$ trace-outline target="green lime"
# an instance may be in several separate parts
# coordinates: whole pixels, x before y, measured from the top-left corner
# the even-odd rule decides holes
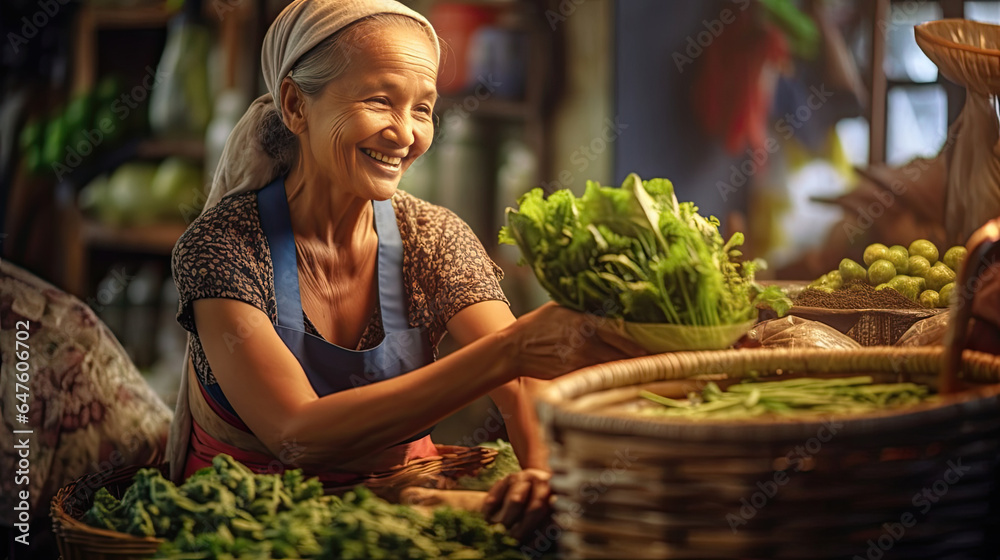
[[[811,288],[819,286],[826,285],[828,280],[828,276],[829,275],[825,274],[815,279],[806,286]]]
[[[880,284],[886,283],[896,275],[896,270],[894,266],[890,261],[883,259],[879,259],[872,263],[868,269],[867,276],[869,284],[876,286]]]
[[[932,264],[926,257],[919,255],[911,255],[908,260],[908,273],[909,275],[923,278],[932,266]]]
[[[895,290],[910,299],[915,301],[918,299],[920,292],[919,286],[913,278],[905,275],[897,275],[888,282],[889,287]]]
[[[925,290],[920,294],[919,299],[920,304],[927,308],[934,308],[939,306],[940,296],[938,292],[933,290]]]
[[[894,246],[888,250],[886,257],[895,267],[897,274],[909,274],[909,256],[907,250],[901,246]]]
[[[866,248],[863,255],[863,260],[866,266],[870,266],[877,260],[885,259],[888,251],[888,247],[880,243],[873,243]]]
[[[845,284],[857,280],[866,280],[867,276],[867,271],[861,265],[849,258],[844,258],[840,263],[838,270]]]
[[[916,255],[925,257],[931,264],[937,262],[939,255],[938,248],[931,242],[925,239],[919,239],[912,242],[909,247],[909,254],[912,256]]]
[[[946,251],[942,259],[942,262],[951,269],[957,273],[960,267],[966,258],[967,252],[966,248],[963,246],[953,246]]]
[[[939,294],[939,306],[944,307],[951,305],[954,288],[955,284],[952,282],[945,285],[940,289]]]
[[[955,281],[956,277],[956,273],[951,269],[942,263],[936,263],[926,275],[927,288],[933,290],[938,291],[947,284]]]
[[[825,285],[829,287],[834,290],[840,289],[844,285],[844,280],[840,271],[839,270],[835,270],[830,272],[826,276],[827,280]]]

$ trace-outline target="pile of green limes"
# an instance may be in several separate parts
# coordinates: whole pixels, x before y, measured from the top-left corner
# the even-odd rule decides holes
[[[834,291],[853,281],[865,281],[879,290],[892,289],[929,308],[948,306],[951,300],[957,271],[968,254],[964,246],[950,247],[939,260],[939,250],[931,241],[921,239],[912,242],[908,249],[901,245],[886,246],[880,243],[871,244],[865,250],[863,256],[864,266],[849,258],[844,258],[838,268],[813,281],[808,287],[830,292]]]

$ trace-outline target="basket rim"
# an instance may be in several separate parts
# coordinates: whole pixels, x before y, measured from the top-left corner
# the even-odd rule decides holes
[[[821,428],[835,421],[839,429],[860,436],[935,423],[963,417],[976,412],[988,402],[1000,400],[1000,384],[984,384],[973,389],[950,395],[943,395],[939,401],[896,409],[886,409],[863,414],[810,416],[799,419],[778,418],[718,419],[700,419],[695,421],[670,417],[648,417],[603,411],[585,412],[571,409],[568,404],[577,397],[602,391],[654,382],[691,378],[704,372],[685,375],[684,371],[699,367],[744,365],[744,372],[754,367],[769,369],[776,363],[805,364],[805,369],[797,368],[799,372],[824,373],[856,373],[875,362],[898,364],[905,372],[907,364],[916,363],[913,370],[944,362],[944,347],[906,348],[869,347],[849,350],[799,349],[754,349],[667,353],[591,366],[561,377],[537,396],[538,413],[547,425],[609,435],[647,437],[680,441],[704,441],[708,439],[739,443],[809,438]],[[966,350],[962,361],[979,368],[1000,372],[1000,357]],[[620,380],[624,376],[644,368],[647,372],[643,380]],[[809,362],[823,368],[810,371]]]
[[[954,41],[943,37],[933,32],[934,28],[955,24],[971,27],[992,28],[996,32],[1000,32],[1000,25],[959,18],[946,18],[922,23],[914,26],[916,37],[945,48],[973,53],[991,57],[1000,57],[1000,49],[988,49]]]
[[[89,525],[69,514],[65,508],[65,502],[77,489],[79,485],[96,477],[103,476],[101,472],[92,472],[81,476],[60,488],[50,503],[50,516],[52,520],[54,532],[57,539],[69,543],[81,540],[78,536],[84,536],[90,538],[112,539],[116,548],[126,548],[130,546],[150,547],[154,545],[158,547],[165,539],[154,537],[138,536],[127,533],[100,528]],[[141,469],[148,468],[165,469],[168,463],[123,466],[115,473],[121,476],[131,472],[132,476]],[[93,489],[94,493],[115,480],[104,480]]]

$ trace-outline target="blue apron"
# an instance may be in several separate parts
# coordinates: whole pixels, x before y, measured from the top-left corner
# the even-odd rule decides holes
[[[361,351],[342,348],[305,331],[298,278],[296,250],[283,177],[279,177],[258,193],[258,207],[262,225],[270,249],[273,265],[277,320],[275,330],[302,366],[313,388],[320,397],[341,391],[396,377],[433,362],[433,352],[425,329],[409,327],[406,294],[403,277],[403,248],[394,210],[390,201],[372,201],[378,242],[377,275],[379,304],[385,336],[383,341],[372,349]],[[431,433],[432,427],[400,443],[415,441]]]

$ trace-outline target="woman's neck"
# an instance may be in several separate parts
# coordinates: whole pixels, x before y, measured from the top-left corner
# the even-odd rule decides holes
[[[285,181],[286,194],[288,198],[292,228],[297,239],[306,242],[318,242],[332,249],[354,251],[368,246],[373,230],[373,213],[371,201],[359,197],[333,185],[324,176],[300,162],[289,173]]]

